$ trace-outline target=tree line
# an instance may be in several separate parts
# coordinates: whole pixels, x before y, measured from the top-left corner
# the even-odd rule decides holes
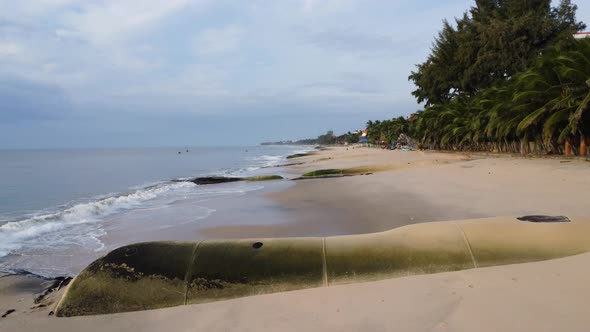
[[[418,87],[412,94],[426,107],[414,114],[403,125],[403,118],[367,123],[369,140],[390,140],[404,130],[425,148],[457,150],[544,153],[587,154],[586,146],[590,131],[590,39],[575,40],[572,35],[586,26],[576,20],[577,6],[566,0],[553,7],[550,0],[477,0],[474,6],[452,24],[445,21],[426,61],[418,65],[408,78]]]
[[[329,131],[325,134],[320,135],[316,138],[303,139],[295,141],[290,140],[286,141],[270,142],[264,142],[260,145],[314,145],[318,144],[323,145],[346,144],[351,144],[359,142],[361,135],[360,131],[352,132],[348,131],[348,132],[338,136],[334,135],[333,131]]]
[[[415,114],[411,122],[411,134],[426,147],[440,149],[556,154],[557,153],[587,155],[587,145],[590,132],[590,113],[588,109],[590,105],[590,39],[582,39],[567,47],[553,46],[544,50],[528,70],[516,74],[509,79],[482,90],[472,97],[459,96],[446,103],[432,105]]]
[[[388,120],[380,121],[381,120],[371,121],[366,122],[367,138],[370,143],[376,144],[380,142],[385,142],[389,143],[393,140],[396,140],[400,134],[404,133],[408,133],[409,129],[409,121],[403,117],[399,117]]]

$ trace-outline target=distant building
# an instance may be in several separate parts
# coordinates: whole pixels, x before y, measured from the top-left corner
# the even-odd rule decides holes
[[[579,32],[574,34],[574,38],[577,39],[590,38],[590,32]]]

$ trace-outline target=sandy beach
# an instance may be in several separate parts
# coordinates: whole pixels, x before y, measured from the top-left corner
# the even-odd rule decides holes
[[[302,180],[286,190],[266,195],[289,212],[296,212],[297,219],[285,225],[268,227],[246,226],[216,227],[204,231],[216,237],[289,236],[324,236],[378,232],[413,223],[504,216],[513,216],[533,214],[586,216],[589,212],[585,194],[590,192],[590,179],[587,175],[590,168],[590,163],[585,160],[526,158],[497,155],[488,156],[453,153],[391,151],[378,149],[359,148],[355,149],[338,148],[296,160],[305,164],[290,167],[290,172],[296,175],[319,169],[366,167],[379,170],[370,175],[336,178]]]
[[[39,305],[33,303],[34,296],[47,286],[36,278],[17,276],[0,276],[0,314],[15,309],[0,321],[0,329],[8,331],[122,330],[157,331],[168,329],[179,331],[209,330],[230,331],[322,330],[327,331],[531,331],[587,331],[590,324],[590,306],[587,301],[590,294],[586,276],[590,270],[590,253],[549,261],[460,271],[249,297],[234,300],[148,311],[88,317],[58,318],[49,315],[63,289],[49,294]],[[289,166],[288,171],[294,178],[312,170],[362,168],[371,175],[299,180],[281,190],[266,192],[260,198],[273,212],[272,217],[282,218],[279,223],[225,223],[218,216],[194,234],[203,238],[228,238],[322,236],[378,232],[414,223],[529,214],[588,216],[588,194],[590,190],[590,162],[583,159],[525,158],[502,155],[489,156],[454,153],[386,151],[378,149],[338,147],[296,160],[301,165]]]

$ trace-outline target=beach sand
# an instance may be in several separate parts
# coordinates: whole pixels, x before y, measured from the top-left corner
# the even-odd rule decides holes
[[[319,169],[364,167],[382,169],[374,174],[336,178],[300,180],[296,185],[282,191],[271,193],[266,196],[276,202],[286,211],[296,212],[297,220],[278,226],[222,226],[203,230],[209,235],[228,238],[262,236],[323,236],[377,232],[413,223],[504,216],[515,216],[532,214],[586,216],[590,213],[587,196],[590,192],[590,162],[582,160],[549,159],[502,156],[487,157],[463,154],[427,152],[408,152],[361,148],[356,150],[339,148],[298,159],[306,164],[291,167],[292,174],[300,174]]]
[[[152,331],[170,330],[179,331],[209,330],[214,331],[289,331],[293,330],[352,331],[588,331],[590,327],[590,288],[586,282],[590,269],[590,253],[556,260],[393,279],[387,280],[257,296],[227,301],[139,312],[90,317],[56,318],[48,315],[61,291],[50,294],[46,301],[47,307],[33,309],[33,294],[41,291],[43,287],[38,279],[19,276],[0,277],[0,315],[10,309],[16,310],[0,321],[0,331],[127,330]],[[413,223],[497,216],[514,216],[532,214],[589,216],[590,162],[558,158],[534,159],[496,155],[491,157],[451,153],[390,151],[362,148],[356,149],[336,148],[295,160],[304,164],[290,167],[289,171],[294,177],[308,171],[329,168],[370,167],[374,174],[335,178],[301,180],[283,190],[265,193],[265,200],[276,216],[283,219],[278,223],[222,224],[220,220],[208,227],[199,229],[199,236],[206,238],[234,238],[280,236],[322,236],[377,232]]]

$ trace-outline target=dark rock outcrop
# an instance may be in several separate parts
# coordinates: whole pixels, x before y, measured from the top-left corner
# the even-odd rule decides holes
[[[209,177],[200,177],[191,179],[185,181],[196,183],[194,184],[201,185],[218,184],[222,183],[233,182],[242,181],[245,179],[236,177],[211,176],[207,176]]]
[[[286,157],[286,159],[290,159],[304,157],[313,155],[313,153],[295,153],[297,154],[293,154]]]
[[[257,181],[261,181],[282,180],[283,178],[282,176],[274,175],[262,175],[264,176],[242,177],[231,177],[217,176],[199,177],[191,179],[181,180],[173,180],[179,182],[192,182],[198,185],[205,185],[226,183],[230,182],[249,181],[253,182]]]

